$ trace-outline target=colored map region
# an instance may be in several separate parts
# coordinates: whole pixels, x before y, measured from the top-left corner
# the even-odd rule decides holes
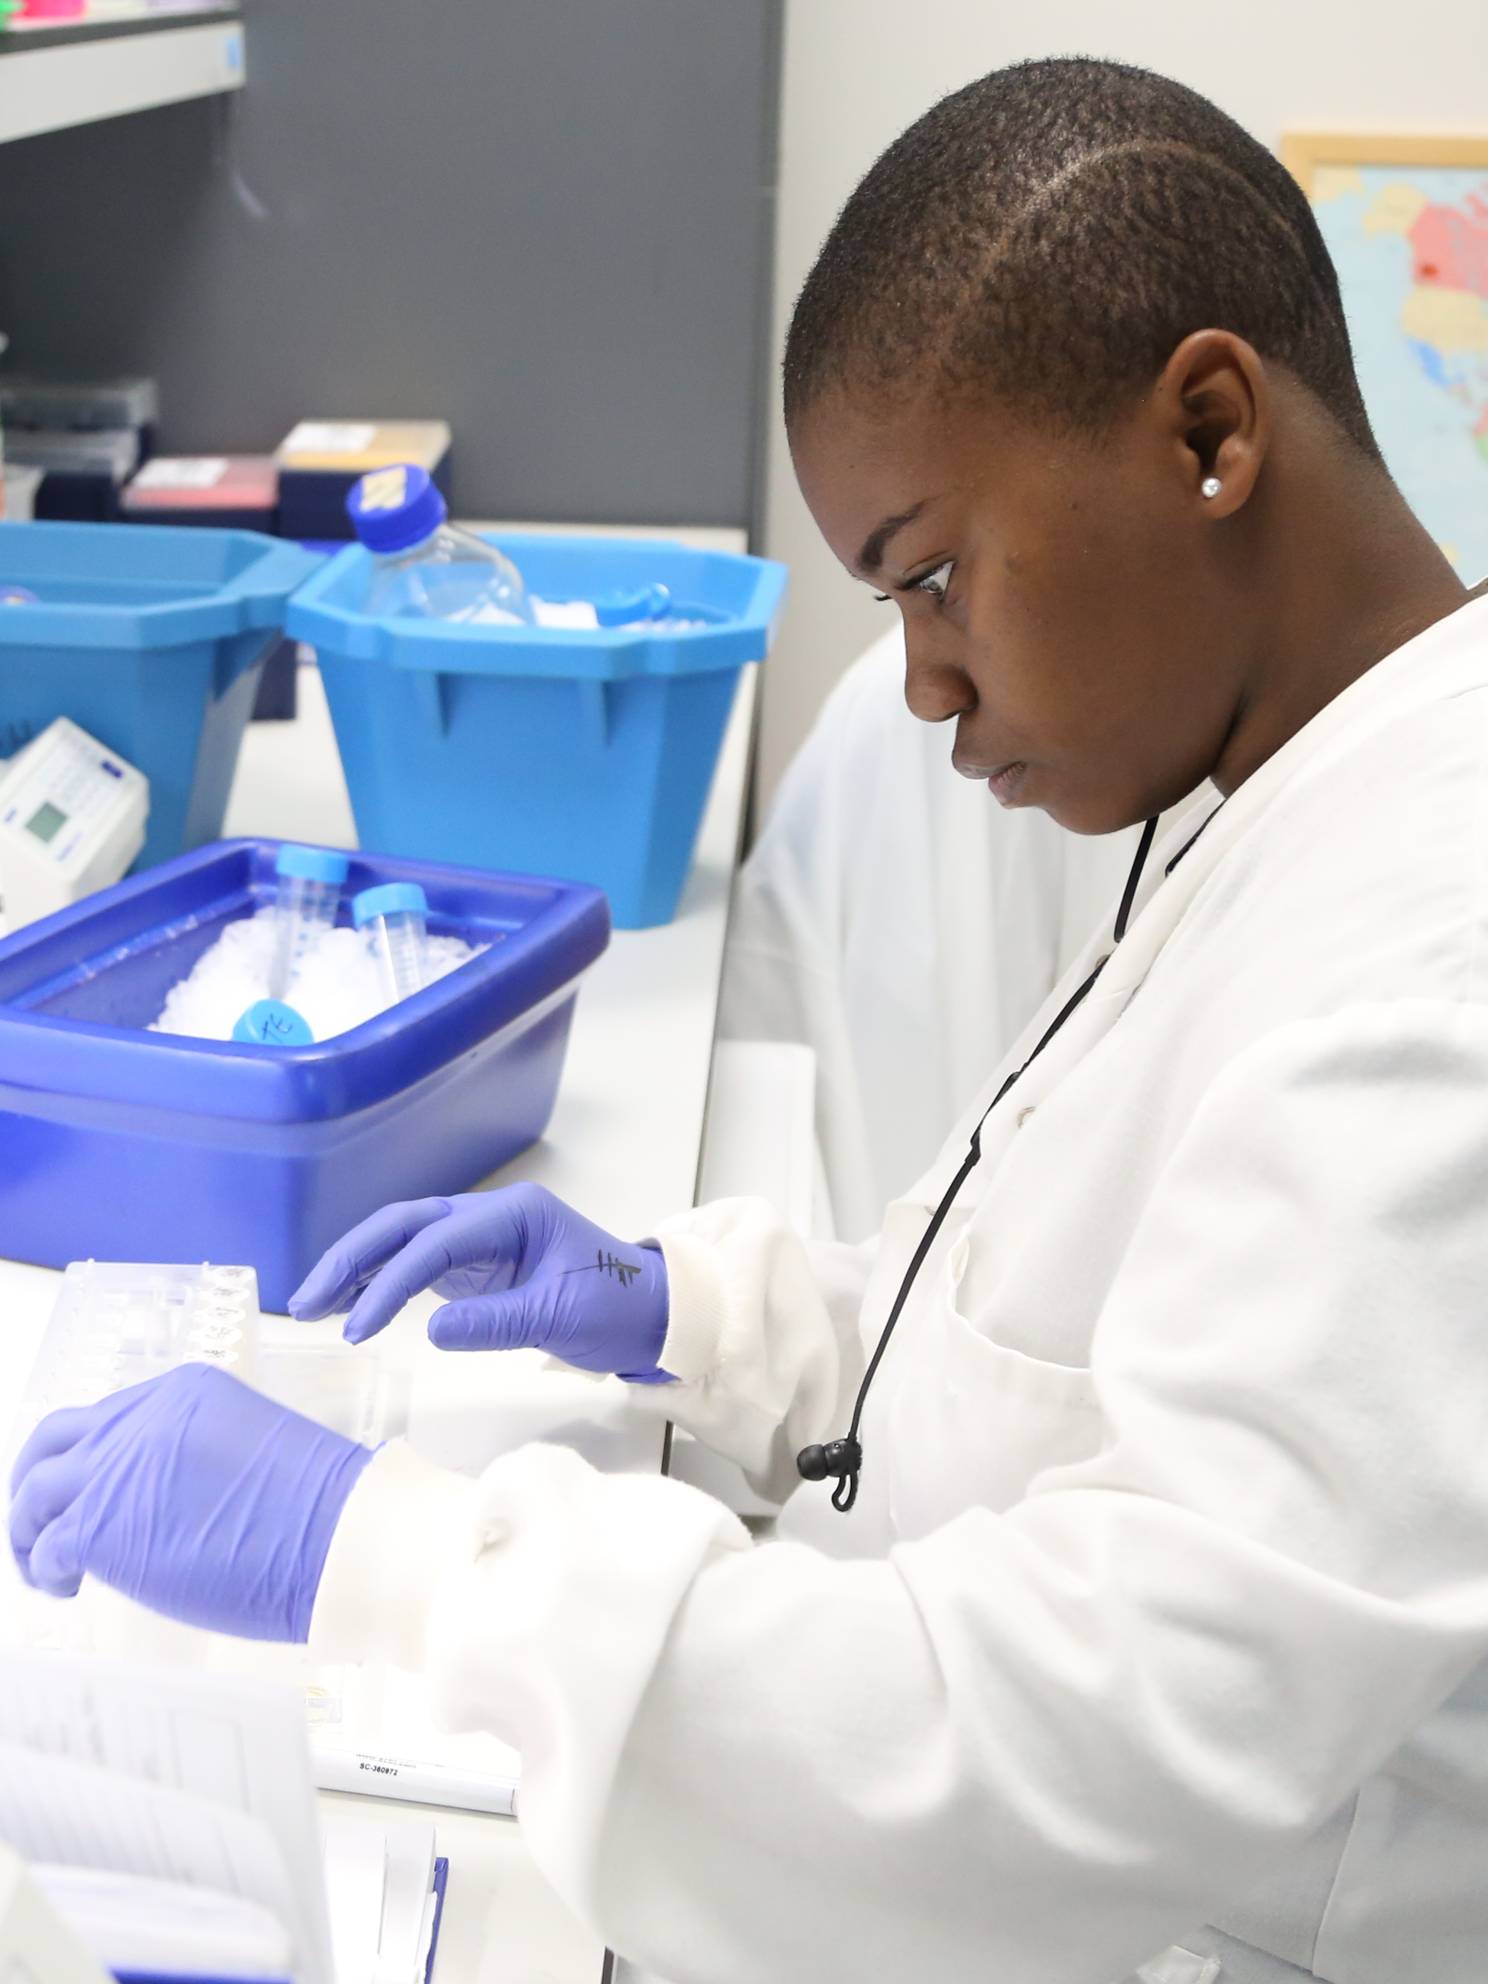
[[[1311,194],[1317,217],[1339,272],[1359,374],[1372,423],[1392,472],[1424,522],[1470,582],[1488,576],[1488,171],[1452,168],[1320,167]]]

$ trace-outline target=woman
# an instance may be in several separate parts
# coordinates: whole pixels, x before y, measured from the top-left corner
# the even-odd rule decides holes
[[[185,1373],[43,1424],[17,1467],[10,1533],[32,1582],[63,1593],[91,1572],[182,1618],[422,1665],[446,1717],[521,1746],[524,1829],[551,1878],[615,1945],[681,1980],[854,1978],[1108,1984],[1141,1965],[1168,1984],[1478,1984],[1488,1965],[1488,1218],[1488,1018],[1483,957],[1488,621],[1394,490],[1368,431],[1332,270],[1304,200],[1273,159],[1202,99],[1146,73],[1076,60],[995,73],[934,108],[879,161],[841,215],[798,304],[786,358],[787,415],[802,489],[837,556],[903,609],[910,707],[954,728],[958,769],[1087,833],[1130,826],[1212,781],[1217,788],[1132,875],[1122,904],[873,1245],[813,1253],[749,1201],[705,1207],[631,1249],[532,1190],[392,1209],[349,1238],[310,1278],[300,1313],[346,1307],[360,1339],[430,1282],[455,1297],[430,1326],[447,1348],[543,1343],[577,1364],[653,1381],[639,1395],[745,1465],[772,1495],[797,1487],[780,1539],[757,1547],[727,1513],[671,1481],[600,1478],[570,1453],[529,1447],[466,1484],[390,1445],[374,1457],[211,1374]]]

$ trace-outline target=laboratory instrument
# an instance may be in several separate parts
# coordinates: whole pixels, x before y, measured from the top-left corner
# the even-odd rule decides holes
[[[278,1047],[295,1047],[313,1044],[313,1033],[303,1017],[293,1008],[276,999],[263,999],[249,1007],[234,1024],[232,1040],[240,1044],[257,1044]]]
[[[145,776],[66,717],[58,717],[0,773],[0,897],[11,930],[58,910],[121,878],[144,847],[151,791]]]
[[[312,944],[336,924],[341,891],[350,868],[346,855],[311,847],[285,846],[276,858],[276,942],[269,983],[271,1000],[284,1000],[300,962]]]
[[[413,995],[424,986],[426,973],[427,898],[418,884],[392,883],[362,891],[352,902],[353,926],[363,933],[378,962],[388,1003],[393,1005]]]
[[[427,471],[412,464],[399,464],[365,474],[352,490],[346,507],[360,540],[375,556],[364,609],[373,616],[418,616],[467,624],[529,626],[535,621],[520,572],[498,549],[450,522],[444,498]]]

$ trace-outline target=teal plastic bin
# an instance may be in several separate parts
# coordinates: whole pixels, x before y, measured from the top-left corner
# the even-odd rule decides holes
[[[64,714],[147,774],[151,790],[147,838],[137,866],[146,867],[219,837],[245,724],[252,712],[262,661],[280,639],[289,594],[320,562],[299,546],[249,532],[30,522],[0,525],[0,586],[23,586],[39,603],[0,606],[0,755],[9,756]]]
[[[317,650],[363,850],[512,871],[557,875],[603,888],[617,926],[640,927],[666,922],[676,911],[741,668],[768,652],[785,586],[784,567],[756,558],[697,550],[669,541],[509,533],[490,538],[519,566],[531,593],[544,600],[616,600],[659,583],[670,590],[674,616],[701,623],[686,630],[620,626],[592,632],[457,624],[414,618],[375,619],[360,610],[373,562],[362,546],[347,547],[302,587],[288,609],[287,632]]]

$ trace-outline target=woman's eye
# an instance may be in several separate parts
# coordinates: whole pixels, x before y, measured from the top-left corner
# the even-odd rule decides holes
[[[954,567],[953,561],[948,561],[933,571],[914,581],[908,589],[925,595],[936,600],[944,600]]]
[[[918,593],[939,602],[945,600],[954,566],[954,561],[947,560],[944,564],[918,579],[896,587],[895,592],[900,595]],[[874,592],[873,597],[877,603],[891,603],[895,595],[891,593]]]

